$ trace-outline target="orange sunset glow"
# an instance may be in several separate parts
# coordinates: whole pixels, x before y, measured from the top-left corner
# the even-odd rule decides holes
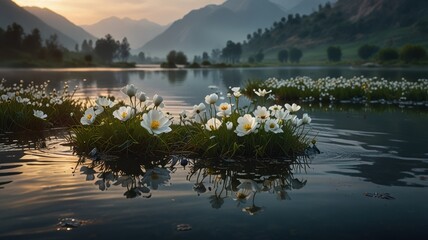
[[[95,0],[91,1],[75,0],[14,0],[14,2],[21,6],[35,6],[44,8],[48,8],[64,16],[77,25],[92,24],[100,20],[111,16],[124,17],[128,17],[134,19],[141,19],[145,18],[152,21],[163,25],[168,24],[182,17],[193,9],[200,8],[209,4],[221,4],[225,0],[126,0],[122,1],[108,0]]]

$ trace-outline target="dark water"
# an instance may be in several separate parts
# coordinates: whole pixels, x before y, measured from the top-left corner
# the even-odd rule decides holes
[[[1,135],[0,143],[0,239],[108,239],[137,238],[172,239],[402,239],[426,239],[428,223],[428,130],[426,109],[402,109],[393,107],[384,109],[327,107],[312,108],[305,105],[304,110],[313,118],[312,129],[318,140],[317,146],[322,152],[303,166],[288,167],[280,165],[258,167],[228,163],[224,165],[196,166],[189,165],[185,168],[178,164],[175,169],[162,170],[163,175],[153,181],[164,178],[164,183],[137,198],[126,198],[125,194],[135,186],[132,179],[153,168],[149,163],[94,163],[89,160],[78,164],[79,159],[68,146],[63,146],[67,130],[56,130],[35,135],[26,133]],[[0,76],[10,81],[42,81],[50,79],[52,87],[61,88],[64,81],[81,86],[78,97],[91,97],[101,94],[119,95],[117,89],[131,82],[150,95],[157,93],[164,96],[168,110],[176,113],[202,101],[204,96],[212,92],[208,85],[215,85],[224,93],[228,86],[241,86],[248,79],[273,77],[284,78],[305,75],[312,77],[338,76],[351,77],[355,75],[376,76],[394,80],[404,78],[411,80],[428,77],[428,71],[419,69],[375,70],[313,68],[196,70],[163,71],[155,68],[142,70],[73,70],[0,70]],[[237,181],[244,178],[253,179],[265,188],[242,204],[235,200]],[[63,218],[75,218],[82,225],[68,230],[57,225]],[[99,190],[111,177],[110,172],[122,176],[120,184],[114,185],[115,181],[104,191]],[[177,231],[178,224],[189,224],[193,228],[189,231]],[[82,166],[92,168],[96,172],[82,171]],[[196,183],[200,192],[193,190]],[[389,196],[395,199],[381,199]]]

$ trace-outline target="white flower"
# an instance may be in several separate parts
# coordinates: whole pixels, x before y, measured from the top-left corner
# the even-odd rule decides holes
[[[227,121],[226,126],[228,130],[232,130],[233,126],[233,123],[232,122],[228,122]]]
[[[91,108],[93,107],[89,108],[85,111],[84,115],[81,119],[80,122],[84,125],[91,125],[95,120],[96,114],[93,108]]]
[[[194,106],[191,112],[191,118],[194,118],[197,123],[202,123],[204,121],[205,117],[206,108],[205,104],[201,103],[198,105],[194,105]]]
[[[5,94],[4,93],[1,97],[1,98],[3,101],[7,101],[9,98],[9,96]]]
[[[307,113],[303,114],[302,120],[302,124],[309,124],[311,121],[311,119]]]
[[[292,119],[292,124],[297,127],[301,126],[303,124],[303,120],[298,118],[299,117],[296,117]]]
[[[153,98],[153,105],[154,103],[155,107],[159,107],[163,108],[164,106],[165,105],[161,102],[163,102],[163,98],[160,96],[156,94],[155,94]]]
[[[128,120],[129,119],[135,114],[135,110],[132,107],[128,106],[123,106],[113,112],[113,116],[123,122]]]
[[[47,116],[43,111],[39,110],[33,110],[33,114],[34,116],[43,120],[44,120],[48,117]]]
[[[279,120],[277,119],[270,119],[266,121],[265,124],[264,128],[266,132],[281,133],[283,133],[283,131],[280,127],[278,123]]]
[[[258,106],[256,110],[254,111],[254,115],[257,119],[258,121],[263,122],[270,118],[270,112],[265,108],[267,107],[264,107]]]
[[[296,117],[295,115],[291,115],[289,111],[287,110],[282,109],[280,110],[275,113],[275,117],[280,120],[284,120],[287,121],[292,119]]]
[[[250,191],[256,193],[254,192],[259,192],[261,191],[261,187],[253,180],[247,179],[237,179],[241,182],[237,187],[238,189],[242,189]]]
[[[253,117],[249,114],[245,114],[244,116],[238,118],[238,125],[236,129],[235,130],[235,134],[236,132],[238,136],[244,136],[256,131],[259,124],[256,120],[257,119]]]
[[[232,108],[231,104],[227,103],[221,103],[218,108],[218,111],[217,116],[222,117],[227,117],[231,115],[232,109]]]
[[[208,94],[205,98],[205,101],[206,103],[212,105],[210,104],[214,104],[216,103],[218,99],[218,95],[214,93],[213,93],[209,95]]]
[[[97,105],[104,107],[108,107],[112,108],[112,107],[117,104],[106,97],[100,97],[95,101]]]
[[[130,97],[132,97],[136,95],[137,89],[133,84],[129,84],[127,85],[121,89],[121,93],[122,92]]]
[[[161,111],[155,110],[150,110],[149,112],[144,114],[143,117],[143,121],[141,122],[141,126],[143,127],[151,134],[157,135],[163,133],[167,133],[173,130],[169,127],[171,125],[171,121],[166,117],[165,117]]]
[[[253,90],[255,94],[261,97],[263,97],[267,94],[272,92],[272,90],[266,91],[265,89],[261,90],[260,87],[257,92],[254,88]]]
[[[143,178],[141,181],[142,184],[147,184],[147,186],[150,186],[153,190],[157,190],[159,185],[163,185],[167,184],[170,179],[170,173],[168,169],[156,167],[152,169],[148,169]]]
[[[100,105],[95,105],[93,108],[95,112],[96,115],[99,115],[104,112],[104,107],[103,107]]]
[[[147,99],[147,98],[144,92],[140,91],[136,94],[137,99],[141,102],[145,102]]]
[[[283,109],[282,106],[278,105],[272,105],[274,106],[270,106],[268,109],[271,111],[271,115],[274,116],[275,116],[277,112]]]
[[[222,122],[216,118],[213,118],[209,119],[205,125],[205,127],[208,131],[212,131],[216,130],[221,126]]]
[[[285,108],[291,113],[293,114],[294,113],[298,112],[301,108],[302,107],[294,103],[290,106],[289,104],[285,104]]]
[[[230,89],[233,91],[233,95],[237,98],[239,98],[242,94],[240,92],[240,87],[234,87]]]

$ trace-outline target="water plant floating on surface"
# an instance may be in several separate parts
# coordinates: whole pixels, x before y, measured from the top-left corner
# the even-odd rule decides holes
[[[311,140],[308,136],[311,119],[307,114],[303,114],[301,118],[297,116],[300,106],[293,104],[266,106],[259,105],[256,100],[252,105],[241,108],[238,104],[242,95],[239,88],[232,88],[228,96],[228,101],[220,103],[218,95],[214,93],[206,96],[204,102],[194,106],[192,110],[181,112],[179,124],[172,124],[172,117],[162,111],[163,98],[156,94],[150,102],[145,94],[137,89],[132,85],[128,85],[121,90],[129,97],[128,105],[124,102],[117,104],[110,99],[103,97],[98,98],[93,106],[89,107],[82,116],[80,126],[73,127],[69,139],[78,152],[88,154],[93,148],[102,153],[117,154],[128,154],[140,156],[164,156],[178,154],[194,158],[283,158],[294,159],[305,152]],[[268,91],[259,89],[258,92],[263,103]]]
[[[70,93],[68,83],[64,82],[63,88],[57,91],[56,89],[49,90],[49,81],[44,82],[43,84],[37,85],[32,82],[26,85],[23,80],[10,86],[6,85],[6,80],[2,80],[0,83],[0,132],[26,130],[43,130],[52,127],[68,127],[74,124],[77,120],[77,113],[81,113],[82,104],[73,97],[77,89],[77,85]]]
[[[118,103],[106,97],[100,97],[96,99],[94,105],[87,108],[80,121],[81,125],[73,127],[70,136],[68,140],[75,146],[78,152],[87,154],[93,149],[98,149],[101,153],[138,155],[145,156],[149,155],[155,156],[168,154],[176,148],[176,142],[172,135],[167,133],[171,132],[172,117],[162,111],[163,103],[163,97],[155,95],[150,103],[144,92],[139,91],[133,84],[121,88],[121,92],[129,98],[128,104],[125,102]]]
[[[242,96],[241,91],[239,87],[233,87],[228,95],[228,102],[224,102],[218,103],[218,96],[215,94],[207,95],[204,102],[194,106],[192,111],[184,111],[180,116],[180,124],[185,130],[187,138],[185,149],[194,153],[194,157],[227,159],[232,158],[294,158],[299,155],[303,154],[304,150],[309,146],[310,140],[308,136],[310,129],[311,118],[305,113],[301,119],[297,115],[301,107],[295,104],[291,105],[287,104],[283,106],[276,105],[268,106],[262,106],[266,101],[267,95],[270,91],[264,89],[254,90],[259,97],[249,106],[242,108],[238,105]]]
[[[400,81],[389,81],[385,79],[371,78],[362,77],[344,78],[345,77],[333,78],[327,77],[325,78],[313,79],[309,77],[300,77],[285,79],[270,78],[264,81],[257,81],[249,82],[246,87],[247,91],[245,93],[250,96],[254,94],[260,94],[260,90],[254,93],[248,89],[259,88],[263,88],[270,89],[277,99],[285,101],[289,101],[324,102],[359,103],[382,103],[408,105],[423,105],[428,106],[428,79],[420,79],[415,82],[411,82],[404,79]]]

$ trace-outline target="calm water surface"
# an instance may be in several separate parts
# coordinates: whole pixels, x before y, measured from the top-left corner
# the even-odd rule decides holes
[[[189,239],[425,239],[428,225],[428,142],[427,109],[401,109],[397,107],[375,110],[368,108],[315,107],[305,106],[303,112],[308,112],[313,119],[312,127],[318,141],[317,146],[322,152],[303,166],[288,167],[281,165],[258,167],[232,163],[210,166],[176,165],[174,169],[161,170],[156,177],[151,178],[152,187],[148,194],[144,188],[140,197],[130,198],[135,177],[153,168],[149,162],[142,166],[135,162],[113,163],[81,162],[64,143],[67,130],[56,130],[35,135],[26,133],[0,135],[0,239],[119,239],[126,238]],[[123,98],[118,92],[122,86],[131,83],[142,89],[151,96],[157,93],[163,96],[169,112],[177,113],[202,101],[204,96],[212,92],[208,85],[216,85],[219,92],[225,92],[228,86],[242,86],[247,79],[284,78],[305,75],[315,78],[329,76],[376,76],[394,80],[403,78],[414,80],[428,77],[428,71],[421,69],[395,69],[309,68],[289,68],[203,70],[182,70],[166,71],[155,68],[134,70],[99,69],[95,70],[0,70],[0,77],[12,82],[20,80],[42,82],[49,79],[53,88],[61,88],[64,82],[81,87],[78,93],[81,98],[108,94]],[[245,202],[234,201],[237,183],[243,178],[250,178],[264,184],[264,189]],[[76,218],[82,226],[68,230],[57,225],[63,218]],[[189,224],[193,228],[189,231],[177,231],[178,224]],[[393,196],[389,201],[375,196]]]

